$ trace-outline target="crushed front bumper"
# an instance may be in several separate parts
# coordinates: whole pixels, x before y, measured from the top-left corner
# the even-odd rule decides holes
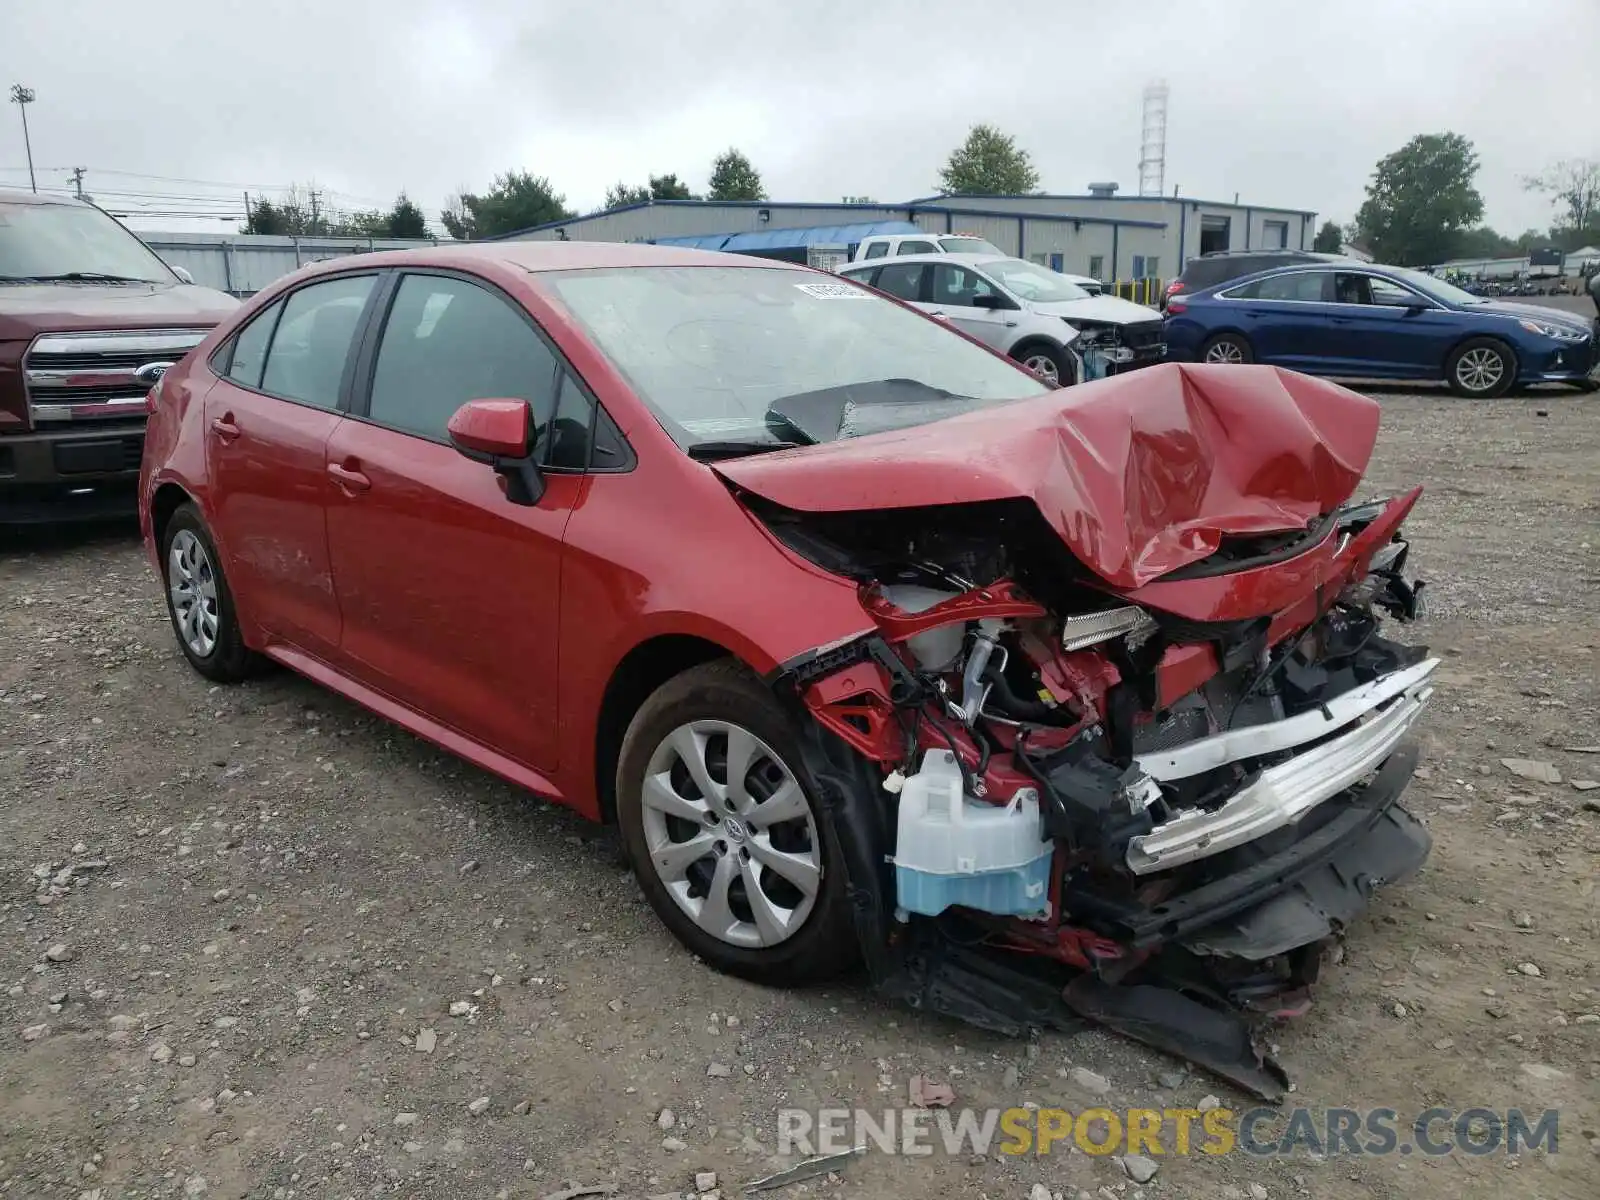
[[[1128,868],[1141,875],[1184,865],[1238,847],[1301,819],[1313,808],[1350,787],[1387,759],[1417,720],[1433,691],[1428,681],[1440,660],[1432,658],[1334,698],[1319,710],[1202,739],[1169,752],[1140,756],[1139,765],[1156,780],[1183,778],[1246,758],[1277,753],[1338,734],[1278,765],[1267,768],[1215,810],[1185,810],[1149,834],[1131,839],[1127,853]]]

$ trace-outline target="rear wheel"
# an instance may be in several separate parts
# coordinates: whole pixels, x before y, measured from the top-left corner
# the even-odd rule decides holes
[[[1251,344],[1241,335],[1228,333],[1214,336],[1203,345],[1200,355],[1200,360],[1205,363],[1228,365],[1240,365],[1253,363],[1254,356]]]
[[[1457,394],[1469,398],[1494,398],[1504,395],[1515,382],[1517,371],[1516,357],[1508,345],[1493,338],[1474,338],[1456,348],[1446,362],[1445,380]]]
[[[217,682],[235,682],[248,676],[258,664],[258,658],[245,646],[218,552],[195,505],[187,503],[175,510],[163,531],[161,560],[171,623],[181,651],[198,673]]]
[[[1046,343],[1036,342],[1013,350],[1012,357],[1047,383],[1055,386],[1066,387],[1077,383],[1076,374],[1070,355],[1066,350]]]
[[[856,941],[845,895],[845,879],[819,807],[807,788],[793,724],[767,688],[740,663],[724,660],[694,667],[666,683],[641,706],[624,737],[617,777],[617,821],[641,887],[658,916],[686,947],[719,970],[768,984],[789,985],[817,982],[837,974],[856,960]]]

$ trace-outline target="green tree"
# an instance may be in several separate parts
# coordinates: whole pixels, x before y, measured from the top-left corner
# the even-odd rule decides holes
[[[441,222],[451,237],[460,240],[471,240],[477,236],[476,219],[466,205],[467,192],[460,190],[447,198],[441,213]]]
[[[696,198],[686,183],[680,181],[674,173],[657,176],[653,175],[649,178],[650,198],[656,200],[687,200]]]
[[[939,172],[940,186],[944,192],[957,195],[1019,195],[1032,193],[1038,189],[1039,177],[1027,151],[1019,147],[1012,137],[987,124],[979,124],[972,127],[963,143],[952,152],[946,164]]]
[[[425,217],[421,209],[402,191],[398,196],[394,206],[386,216],[386,231],[384,236],[396,239],[423,239],[428,237]]]
[[[1559,214],[1553,234],[1566,230],[1577,231],[1578,237],[1570,239],[1574,249],[1593,232],[1600,232],[1600,160],[1579,158],[1556,162],[1540,175],[1526,178],[1523,184],[1530,190],[1548,193]],[[1570,240],[1561,236],[1560,241]]]
[[[1335,222],[1329,219],[1319,229],[1314,239],[1313,250],[1322,253],[1339,254],[1344,241],[1342,228]]]
[[[1474,184],[1479,161],[1471,142],[1457,133],[1419,135],[1378,163],[1356,220],[1364,242],[1379,261],[1409,266],[1427,266],[1454,257],[1463,232],[1482,220],[1483,201]]]
[[[708,199],[716,201],[759,201],[768,199],[760,174],[746,156],[739,150],[731,148],[717,156],[714,160],[709,182]]]
[[[388,237],[389,221],[388,215],[378,210],[359,210],[355,212],[330,214],[319,221],[316,236],[354,238],[379,238]]]
[[[279,236],[290,236],[289,217],[276,205],[269,201],[259,200],[250,204],[245,222],[240,228],[241,234],[249,234]]]
[[[557,193],[548,178],[514,170],[496,177],[492,186],[482,195],[462,192],[449,200],[441,216],[442,222],[452,237],[462,240],[506,234],[538,225],[571,218],[575,214],[566,207],[564,195]]]
[[[612,209],[647,202],[652,198],[649,186],[633,186],[620,182],[608,190],[605,200],[605,209]]]

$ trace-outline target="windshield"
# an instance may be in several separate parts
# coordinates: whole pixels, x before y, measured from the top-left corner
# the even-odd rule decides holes
[[[1424,272],[1407,269],[1390,268],[1394,273],[1402,278],[1413,287],[1424,294],[1449,304],[1475,304],[1482,303],[1481,299],[1464,290]]]
[[[952,254],[1003,254],[1003,250],[984,239],[965,235],[950,237],[942,237],[937,240],[944,252]]]
[[[108,276],[167,284],[175,283],[175,277],[152,251],[108,215],[90,206],[75,204],[0,204],[0,280],[82,275],[90,279]]]
[[[1028,301],[1044,303],[1079,300],[1089,298],[1089,293],[1053,270],[1021,259],[1008,258],[982,264],[982,270],[991,276],[1007,290]]]
[[[918,424],[1047,392],[1039,379],[947,329],[850,281],[787,269],[707,266],[606,269],[547,273],[541,279],[630,383],[678,444],[693,453],[701,445],[706,456],[825,441]]]

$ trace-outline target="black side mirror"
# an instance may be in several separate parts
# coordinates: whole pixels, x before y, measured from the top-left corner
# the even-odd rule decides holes
[[[996,294],[979,294],[972,297],[971,303],[973,307],[990,310],[1000,310],[1012,307],[1011,303],[1003,296]]]

